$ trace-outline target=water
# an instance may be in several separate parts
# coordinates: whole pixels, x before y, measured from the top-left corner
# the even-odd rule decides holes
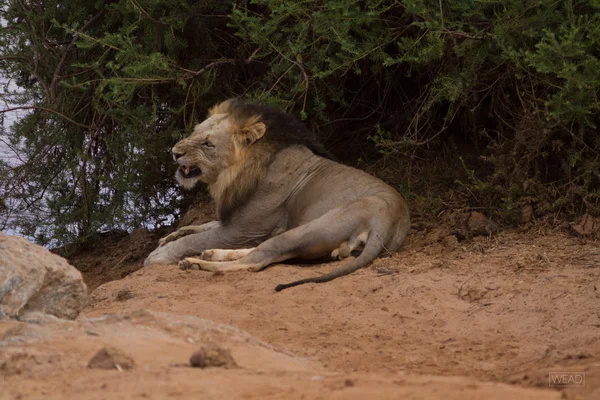
[[[28,160],[23,160],[10,144],[6,134],[14,123],[28,114],[31,110],[15,110],[0,114],[0,121],[1,125],[0,134],[0,159],[11,167],[15,167],[21,165]],[[14,199],[4,199],[7,211],[0,208],[0,229],[6,234],[24,236],[31,240],[32,238],[21,234],[13,229],[7,228],[5,224],[17,221],[30,219],[32,216],[25,208]],[[18,106],[10,102],[10,93],[19,89],[14,83],[10,81],[4,76],[0,75],[0,110],[4,110]],[[6,21],[0,17],[0,30],[6,26]],[[0,199],[3,199],[3,182],[0,182]],[[155,224],[149,223],[146,227],[153,229]],[[169,221],[172,222],[172,216],[169,216]]]
[[[3,113],[2,129],[0,131],[0,159],[8,163],[9,165],[14,166],[21,164],[21,162],[18,156],[11,148],[8,143],[8,140],[4,133],[9,131],[11,125],[20,118],[27,114],[29,111],[21,110],[16,110]],[[12,108],[15,106],[5,101],[2,103],[2,109]],[[9,90],[16,90],[16,86],[9,81]],[[4,83],[0,79],[0,87],[3,87]]]
[[[1,119],[2,125],[2,129],[0,129],[0,160],[7,162],[10,165],[15,166],[21,163],[19,159],[7,143],[7,139],[4,133],[9,131],[11,125],[17,120],[29,111],[16,110],[11,112],[2,113]],[[14,82],[8,81],[5,77],[0,75],[0,106],[2,110],[13,108],[15,105],[11,103],[9,93],[18,89]],[[4,28],[6,25],[6,21],[0,17],[0,28]],[[6,84],[7,85],[8,93],[4,92]]]
[[[6,132],[9,132],[11,125],[30,111],[23,110],[16,110],[3,113],[2,118],[2,129],[0,129],[0,159],[13,167],[23,163],[19,156],[9,144]],[[28,218],[28,215],[21,214],[17,212],[0,213],[0,229],[4,224],[12,222],[19,218]],[[3,96],[1,100],[0,106],[2,110],[15,107]],[[19,208],[15,202],[8,199],[5,204],[11,211]],[[23,236],[13,229],[5,228],[3,232],[6,234]],[[8,87],[9,91],[17,90],[17,88],[12,82],[8,82]],[[7,81],[0,77],[0,87],[3,88]],[[2,190],[0,186],[0,195]]]

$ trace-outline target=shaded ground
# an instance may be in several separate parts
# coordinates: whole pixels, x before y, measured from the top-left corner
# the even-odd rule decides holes
[[[70,334],[49,335],[47,340],[33,339],[28,346],[13,343],[8,348],[32,352],[37,368],[2,378],[12,391],[0,391],[0,398],[18,398],[18,394],[60,398],[85,394],[87,398],[184,398],[202,396],[210,398],[367,398],[455,398],[545,398],[600,399],[600,247],[598,243],[557,232],[504,232],[489,238],[477,237],[458,243],[447,238],[445,230],[429,226],[412,233],[405,248],[394,256],[378,260],[370,267],[326,284],[300,286],[276,294],[274,285],[328,271],[334,266],[275,266],[259,273],[241,272],[219,275],[197,271],[182,271],[171,265],[144,267],[123,279],[104,284],[93,291],[88,307],[72,327],[61,328]],[[211,338],[227,346],[243,368],[232,370],[200,370],[184,367],[192,353],[205,338],[197,317],[240,328],[252,337],[244,347],[226,338]],[[128,372],[83,369],[102,343],[118,345],[136,360],[136,366]],[[585,372],[585,387],[549,388],[548,372]],[[96,332],[89,335],[88,318],[125,314],[127,319],[102,322]],[[149,312],[168,312],[172,322],[158,321]],[[88,279],[97,279],[98,271],[79,264]],[[248,356],[257,346],[266,352],[262,357]],[[9,354],[0,347],[0,366]],[[0,323],[0,335],[10,327]],[[52,356],[58,359],[50,369]]]

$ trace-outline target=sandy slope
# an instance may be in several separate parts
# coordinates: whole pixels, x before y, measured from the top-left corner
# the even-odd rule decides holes
[[[152,266],[96,288],[88,306],[77,322],[29,324],[0,322],[0,380],[0,398],[243,398],[300,398],[517,399],[600,398],[600,245],[560,234],[539,235],[503,233],[492,239],[477,239],[450,251],[428,235],[414,235],[404,250],[350,276],[325,284],[299,286],[276,294],[274,285],[330,270],[331,266],[276,266],[259,273],[239,272],[220,276],[198,271],[181,271],[174,266]],[[191,353],[205,342],[215,342],[229,349],[241,368],[200,370],[186,367]],[[135,368],[123,372],[87,369],[87,362],[103,344],[113,344],[135,359]],[[548,371],[586,372],[585,387],[560,390],[548,387]]]

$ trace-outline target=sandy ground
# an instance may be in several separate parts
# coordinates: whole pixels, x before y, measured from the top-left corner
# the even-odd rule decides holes
[[[75,322],[0,322],[0,399],[51,398],[155,398],[264,399],[395,398],[418,399],[600,399],[600,243],[558,232],[538,233],[503,232],[491,238],[478,237],[456,244],[441,242],[439,232],[413,233],[402,251],[352,275],[325,284],[300,286],[277,293],[274,285],[329,271],[334,265],[277,265],[258,273],[240,272],[219,275],[198,271],[182,271],[172,265],[159,265],[137,270],[121,279],[102,284],[91,292],[89,305]],[[240,368],[190,368],[187,363],[192,353],[209,341],[229,349]],[[88,362],[103,345],[116,346],[136,362],[128,371],[87,369]],[[101,282],[106,270],[118,277],[137,263],[117,262],[127,256],[104,250],[111,257],[108,268],[100,262],[80,266],[92,287]],[[585,386],[549,387],[549,372],[585,373]]]

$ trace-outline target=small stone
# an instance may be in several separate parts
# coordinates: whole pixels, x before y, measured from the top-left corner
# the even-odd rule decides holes
[[[470,233],[474,235],[480,235],[487,236],[499,232],[499,226],[495,222],[488,218],[484,214],[474,211],[469,214],[467,221],[467,227]]]
[[[124,370],[133,368],[134,364],[134,360],[129,356],[123,352],[121,350],[111,346],[106,346],[99,350],[90,360],[88,364],[88,368],[97,369],[111,369]]]
[[[126,288],[117,292],[115,296],[115,300],[118,301],[122,302],[131,299],[135,297],[134,293],[130,290],[130,289]]]
[[[193,353],[190,359],[190,366],[200,368],[216,367],[229,369],[238,367],[229,350],[212,343],[204,346],[199,350]]]
[[[597,219],[592,216],[588,214],[584,214],[584,215],[580,217],[576,224],[572,225],[572,229],[580,235],[584,236],[588,236],[598,232],[600,232],[600,219]]]
[[[532,221],[533,220],[534,212],[533,208],[531,204],[526,204],[521,207],[520,218],[520,225],[524,225]]]
[[[456,236],[452,235],[451,235],[444,237],[443,243],[444,247],[447,252],[451,252],[455,250],[459,246],[459,242]]]
[[[32,312],[27,312],[18,317],[17,319],[22,322],[41,324],[51,323],[60,321],[59,318],[52,315],[43,313],[38,311],[30,311]]]

